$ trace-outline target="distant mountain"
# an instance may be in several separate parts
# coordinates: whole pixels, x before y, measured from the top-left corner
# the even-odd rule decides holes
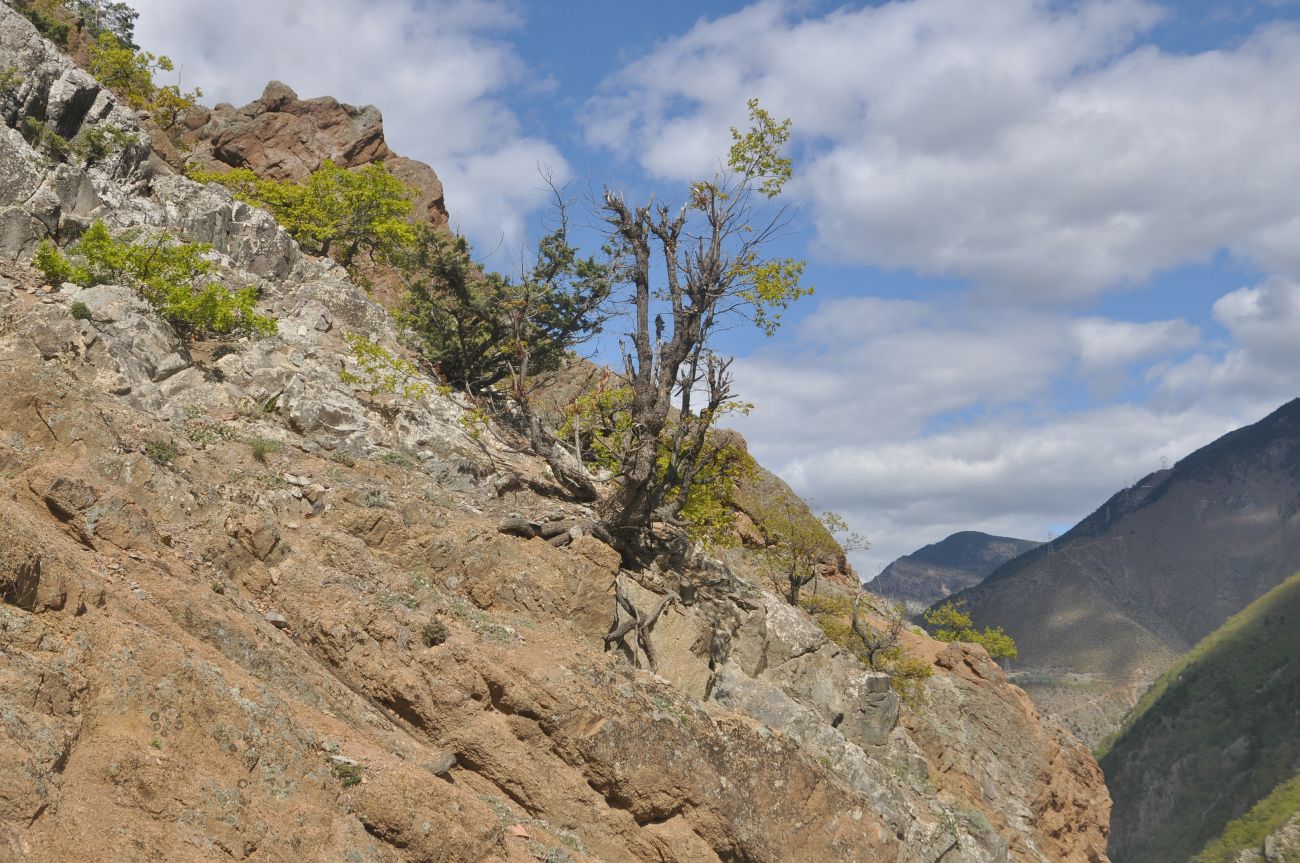
[[[1039,545],[1033,541],[991,535],[975,531],[961,531],[897,559],[869,583],[872,591],[888,599],[906,604],[914,613],[954,593],[978,584],[998,567],[1015,557]]]
[[[1296,574],[1247,607],[1165,672],[1126,719],[1122,731],[1100,760],[1114,801],[1109,852],[1114,863],[1185,863],[1194,857],[1200,863],[1231,863],[1238,860],[1292,860],[1293,856],[1237,856],[1242,852],[1296,840],[1283,838],[1300,809],[1300,574]]]
[[[1231,616],[1300,568],[1300,400],[1292,401],[1259,422],[1228,434],[1184,458],[1172,468],[1153,473],[1115,496],[1063,536],[1007,562],[981,583],[955,596],[967,603],[977,625],[1001,625],[1019,642],[1019,667],[1057,668],[1124,681],[1136,672],[1158,673]]]

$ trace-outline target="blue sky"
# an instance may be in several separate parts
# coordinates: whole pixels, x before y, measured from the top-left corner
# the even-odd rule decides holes
[[[739,425],[761,460],[818,503],[842,512],[875,546],[855,559],[868,577],[891,559],[959,529],[977,529],[1041,539],[1074,523],[1120,487],[1300,395],[1300,100],[1300,4],[1284,1],[1155,3],[1142,0],[906,0],[869,4],[802,0],[524,3],[513,0],[227,0],[138,0],[140,43],[171,55],[213,101],[250,102],[273,77],[301,93],[379,105],[394,149],[430,163],[443,176],[453,222],[502,262],[536,233],[545,200],[536,166],[545,164],[577,194],[605,185],[669,198],[717,162],[751,95],[794,123],[796,221],[775,252],[807,258],[815,296],[798,304],[773,340],[740,329],[727,335],[742,395],[757,406]]]

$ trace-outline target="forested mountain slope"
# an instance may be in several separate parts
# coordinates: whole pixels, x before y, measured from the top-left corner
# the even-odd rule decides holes
[[[1295,778],[1300,769],[1300,576],[1296,574],[1241,611],[1166,671],[1130,714],[1117,738],[1107,745],[1101,761],[1115,803],[1110,850],[1114,860],[1124,863],[1184,863],[1263,799],[1275,795],[1256,820],[1254,834],[1240,825],[1229,831],[1213,861],[1234,860],[1228,845],[1257,840],[1283,825],[1300,809]]]

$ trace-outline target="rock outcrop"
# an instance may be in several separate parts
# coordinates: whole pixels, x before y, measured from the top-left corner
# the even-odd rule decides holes
[[[921,863],[1104,861],[1108,802],[1090,755],[1065,734],[1047,728],[979,648],[945,648],[918,636],[909,647],[935,664],[924,707],[901,706],[887,683],[838,649],[802,614],[725,565],[678,544],[640,571],[621,570],[619,555],[584,529],[593,512],[567,498],[544,462],[524,454],[505,429],[470,435],[457,399],[436,392],[415,401],[356,392],[338,378],[349,360],[342,334],[356,331],[399,351],[391,318],[333,262],[307,257],[269,215],[154,166],[136,120],[5,5],[0,5],[0,64],[17,66],[23,85],[0,105],[0,220],[0,579],[0,860],[114,861],[244,859],[386,861],[706,861],[881,860]],[[279,316],[278,334],[224,348],[183,342],[125,287],[41,286],[25,262],[41,237],[72,237],[96,218],[118,231],[164,229],[211,245],[222,280],[261,288],[261,310]],[[13,129],[26,115],[47,118],[67,129],[111,120],[138,143],[96,168],[50,164]],[[617,585],[638,608],[665,608],[653,630],[653,657],[632,638],[606,646]],[[533,519],[572,526],[565,547],[497,530]],[[361,140],[359,125],[343,129],[336,141]],[[91,95],[60,100],[69,85]]]
[[[215,164],[249,169],[259,176],[280,180],[302,180],[327,160],[349,168],[382,161],[390,172],[415,191],[415,215],[434,226],[446,226],[447,218],[442,184],[433,169],[424,163],[396,155],[386,143],[380,111],[373,106],[355,107],[327,97],[302,100],[283,82],[271,81],[259,99],[239,108],[223,103],[211,109],[196,108],[185,119],[185,140],[194,148],[188,159],[209,167]]]

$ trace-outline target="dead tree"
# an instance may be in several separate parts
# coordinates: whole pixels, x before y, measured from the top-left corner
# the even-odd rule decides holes
[[[645,655],[650,671],[658,673],[658,662],[651,636],[651,631],[660,616],[668,606],[681,600],[675,592],[669,591],[648,614],[641,612],[624,592],[621,575],[615,577],[615,613],[611,629],[604,638],[605,650],[616,644],[634,666],[639,668],[638,650]],[[628,645],[626,635],[635,632],[635,645]],[[620,610],[627,614],[627,619],[621,620]]]

